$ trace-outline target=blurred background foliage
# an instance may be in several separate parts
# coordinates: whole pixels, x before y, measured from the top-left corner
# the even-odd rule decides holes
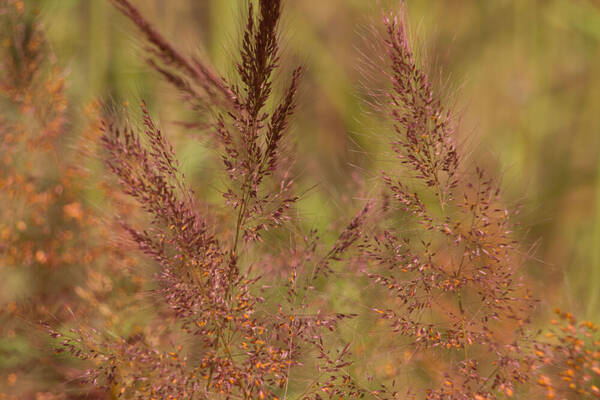
[[[525,270],[536,293],[543,293],[542,309],[558,306],[595,321],[600,322],[600,68],[600,2],[596,0],[407,0],[410,25],[422,56],[433,68],[459,118],[461,150],[472,163],[482,165],[502,179],[506,202],[521,205],[519,234],[525,244],[523,250],[530,255]],[[380,9],[375,0],[287,0],[283,27],[285,67],[299,63],[307,67],[300,93],[300,104],[292,131],[297,140],[299,184],[306,189],[299,211],[306,226],[325,230],[336,216],[351,216],[358,188],[376,180],[378,164],[385,156],[380,117],[370,112],[360,83],[376,81],[369,63],[375,51],[368,27],[380,21]],[[137,104],[142,97],[174,143],[186,174],[202,196],[218,196],[218,191],[201,185],[220,166],[208,157],[200,139],[182,129],[174,122],[186,117],[175,93],[145,66],[143,52],[132,27],[103,0],[25,0],[26,6],[38,8],[56,68],[61,69],[66,83],[66,135],[55,143],[57,154],[71,154],[80,135],[90,129],[90,105],[98,99]],[[156,27],[183,50],[210,60],[223,75],[233,75],[232,58],[236,53],[243,0],[140,0],[135,2]],[[11,311],[19,301],[38,299],[33,291],[55,293],[62,301],[47,300],[48,310],[62,322],[59,310],[74,306],[80,299],[91,300],[85,281],[95,278],[77,268],[87,268],[89,263],[77,263],[58,275],[41,265],[34,271],[45,276],[31,288],[32,269],[0,264],[0,298],[3,314]],[[32,378],[28,372],[45,344],[18,339],[23,326],[17,324],[0,334],[0,398],[51,398],[61,377],[44,371]],[[101,188],[90,189],[88,185],[65,197],[57,210],[43,212],[61,214],[84,191],[83,209],[103,210],[98,217],[110,219]],[[118,285],[124,293],[132,293],[144,284],[130,276]],[[96,158],[85,159],[87,179],[101,172]],[[83,244],[91,249],[102,241],[102,234]],[[113,319],[115,326],[133,327],[135,322]],[[353,288],[340,287],[345,296],[360,296]],[[60,171],[60,163],[45,163],[44,167]],[[113,300],[105,302],[109,310],[120,307]],[[66,223],[72,224],[74,218],[66,214]],[[10,223],[21,221],[13,215]],[[394,3],[382,1],[384,8]]]

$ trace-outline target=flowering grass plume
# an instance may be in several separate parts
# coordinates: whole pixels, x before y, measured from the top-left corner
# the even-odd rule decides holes
[[[518,384],[528,380],[528,361],[521,344],[533,302],[529,293],[522,287],[518,273],[522,258],[511,232],[511,213],[500,201],[498,184],[477,167],[473,174],[463,165],[455,144],[455,128],[451,111],[445,108],[411,49],[403,11],[399,17],[385,16],[385,41],[391,73],[391,85],[386,98],[395,136],[391,144],[396,156],[410,174],[411,178],[397,178],[386,170],[383,175],[386,197],[392,200],[382,209],[392,223],[368,224],[372,229],[362,245],[363,256],[371,262],[365,273],[388,295],[381,295],[382,302],[373,308],[391,327],[390,349],[409,347],[415,365],[433,363],[431,369],[420,369],[427,376],[420,385],[416,379],[408,385],[414,393],[421,393],[427,399],[493,399],[514,395]],[[407,227],[406,223],[420,227],[416,238]],[[398,216],[410,216],[409,221],[398,224]]]
[[[282,7],[279,0],[261,0],[256,8],[250,3],[236,70],[239,83],[215,78],[209,67],[183,57],[161,37],[127,0],[113,2],[143,33],[152,49],[150,64],[194,104],[208,104],[214,112],[213,129],[221,150],[221,160],[229,182],[223,194],[224,204],[202,206],[181,172],[172,146],[142,103],[142,127],[113,116],[103,122],[103,141],[107,166],[118,179],[125,193],[134,198],[149,217],[149,226],[138,228],[123,219],[123,226],[140,250],[159,265],[156,294],[167,307],[172,326],[168,334],[180,343],[157,346],[144,336],[116,341],[93,329],[83,327],[73,335],[53,334],[62,339],[64,348],[84,359],[93,359],[98,365],[88,379],[103,384],[116,394],[128,398],[261,398],[285,398],[290,390],[303,390],[303,398],[321,398],[323,392],[336,396],[355,396],[362,392],[343,371],[349,346],[338,349],[327,347],[322,331],[333,330],[336,323],[348,315],[322,313],[310,306],[308,293],[321,268],[302,264],[302,270],[281,255],[278,259],[286,263],[290,275],[282,304],[269,304],[261,294],[261,278],[253,269],[250,256],[267,250],[261,244],[264,233],[292,220],[290,210],[296,200],[287,156],[283,156],[289,123],[295,107],[295,100],[301,69],[294,70],[283,96],[271,106],[266,105],[273,98],[272,81],[279,62],[278,24]],[[358,218],[340,236],[338,243],[318,261],[322,267],[331,259],[338,258],[355,239]],[[319,369],[321,378],[307,382],[292,383],[293,369],[303,363],[307,352],[316,353],[315,360],[308,361]],[[317,249],[299,236],[298,242],[309,246],[298,250],[308,258]],[[297,281],[301,274],[306,275],[303,283]],[[196,107],[197,111],[204,112],[206,107]]]

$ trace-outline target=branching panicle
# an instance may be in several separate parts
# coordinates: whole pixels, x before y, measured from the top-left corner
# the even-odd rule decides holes
[[[245,250],[254,242],[261,240],[260,231],[281,225],[289,219],[288,212],[297,198],[284,151],[287,128],[294,111],[301,69],[294,70],[291,81],[281,100],[268,110],[265,105],[272,96],[272,75],[279,61],[277,27],[280,16],[280,1],[260,0],[257,16],[250,5],[237,71],[243,88],[225,81],[216,81],[205,65],[182,56],[162,38],[127,0],[112,0],[118,9],[136,24],[153,48],[151,66],[186,96],[218,111],[212,125],[224,153],[221,158],[231,182],[224,196],[237,215],[233,222],[233,235],[226,229],[210,227],[211,215],[200,215],[197,199],[181,174],[173,148],[151,118],[146,106],[142,104],[143,129],[108,118],[103,125],[103,138],[107,166],[119,180],[124,191],[135,199],[151,219],[151,227],[139,230],[123,220],[122,225],[141,251],[160,265],[156,276],[159,286],[156,292],[168,307],[174,320],[195,343],[194,360],[184,354],[181,346],[171,350],[153,349],[143,340],[133,343],[117,343],[114,351],[108,346],[94,350],[97,358],[120,367],[105,369],[104,374],[109,383],[122,387],[121,392],[133,397],[185,395],[191,398],[209,399],[218,394],[225,398],[276,398],[281,390],[287,391],[291,373],[308,348],[320,352],[322,371],[332,377],[307,385],[304,398],[320,398],[318,392],[330,390],[337,395],[363,393],[343,370],[348,366],[349,346],[333,357],[333,350],[324,347],[323,330],[334,331],[338,321],[352,316],[340,313],[329,315],[308,305],[308,285],[300,293],[291,287],[286,305],[279,305],[277,313],[264,307],[265,299],[258,294],[260,278],[252,276],[253,265],[246,265]],[[358,238],[367,208],[353,220],[324,260],[338,260]],[[64,345],[72,351],[90,345],[82,339],[68,340]],[[134,369],[121,368],[121,360],[126,358],[135,365]],[[157,367],[163,359],[169,359],[169,365]],[[240,237],[248,244],[239,251]],[[222,104],[222,98],[230,100],[231,104]]]
[[[143,34],[149,45],[148,50],[155,58],[148,59],[149,64],[166,78],[172,84],[186,94],[193,105],[216,103],[222,105],[231,104],[234,100],[233,95],[228,89],[225,83],[207,66],[195,59],[187,58],[177,50],[145,19],[137,8],[128,0],[110,0],[119,11],[133,22]],[[204,93],[198,93],[192,88],[192,83],[198,86]]]
[[[448,361],[436,365],[440,380],[425,383],[425,397],[429,399],[463,399],[470,398],[495,399],[501,393],[511,395],[517,385],[528,378],[527,362],[521,342],[524,338],[523,326],[528,322],[533,300],[519,283],[517,268],[522,260],[511,236],[510,212],[501,203],[497,184],[477,168],[473,177],[458,172],[459,156],[454,144],[454,129],[450,113],[444,109],[427,76],[418,65],[409,43],[403,12],[400,19],[384,17],[387,50],[392,72],[391,88],[388,97],[398,139],[392,142],[392,148],[413,174],[414,182],[422,183],[425,190],[414,192],[404,183],[390,177],[390,172],[384,172],[383,178],[388,196],[396,201],[385,209],[399,212],[415,219],[425,230],[419,241],[406,233],[406,228],[390,227],[374,228],[361,247],[363,255],[377,267],[368,270],[367,275],[388,294],[373,310],[389,323],[391,330],[409,341],[414,348],[431,358],[443,357]],[[428,194],[437,197],[438,205],[423,200]],[[514,334],[506,335],[506,329],[513,330]]]
[[[399,137],[397,141],[392,143],[393,148],[404,164],[408,165],[427,186],[435,188],[443,204],[448,200],[449,192],[457,184],[456,175],[459,162],[454,143],[454,130],[450,112],[444,109],[439,98],[434,92],[431,84],[426,74],[417,64],[410,45],[406,29],[404,11],[399,18],[393,17],[383,19],[388,33],[386,43],[392,71],[392,91],[388,94],[392,105],[392,116],[395,122],[395,130]]]

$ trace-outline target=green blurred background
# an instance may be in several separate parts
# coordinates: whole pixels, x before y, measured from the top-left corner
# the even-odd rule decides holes
[[[502,180],[506,202],[521,205],[520,232],[529,260],[525,266],[537,293],[543,290],[547,307],[560,306],[584,317],[600,322],[600,0],[407,0],[409,24],[423,59],[430,63],[458,116],[461,153],[468,162],[483,166]],[[380,10],[394,7],[394,2],[362,0],[287,0],[282,28],[284,41],[283,65],[302,63],[307,70],[300,91],[300,104],[292,131],[297,139],[302,185],[319,184],[302,198],[301,208],[305,221],[315,227],[325,227],[332,216],[350,214],[346,207],[355,195],[359,174],[368,183],[375,180],[383,146],[378,133],[380,119],[369,111],[361,84],[377,81],[367,60],[374,51],[368,27],[380,22]],[[186,117],[176,94],[145,65],[141,42],[130,23],[114,11],[106,0],[38,0],[42,21],[58,63],[66,70],[70,103],[70,125],[84,124],[82,109],[97,97],[135,104],[143,98],[176,146],[186,174],[198,183],[217,166],[208,165],[202,144],[191,134],[183,132],[172,122]],[[243,0],[139,0],[134,2],[162,33],[181,49],[211,61],[222,75],[232,76],[243,6]]]

